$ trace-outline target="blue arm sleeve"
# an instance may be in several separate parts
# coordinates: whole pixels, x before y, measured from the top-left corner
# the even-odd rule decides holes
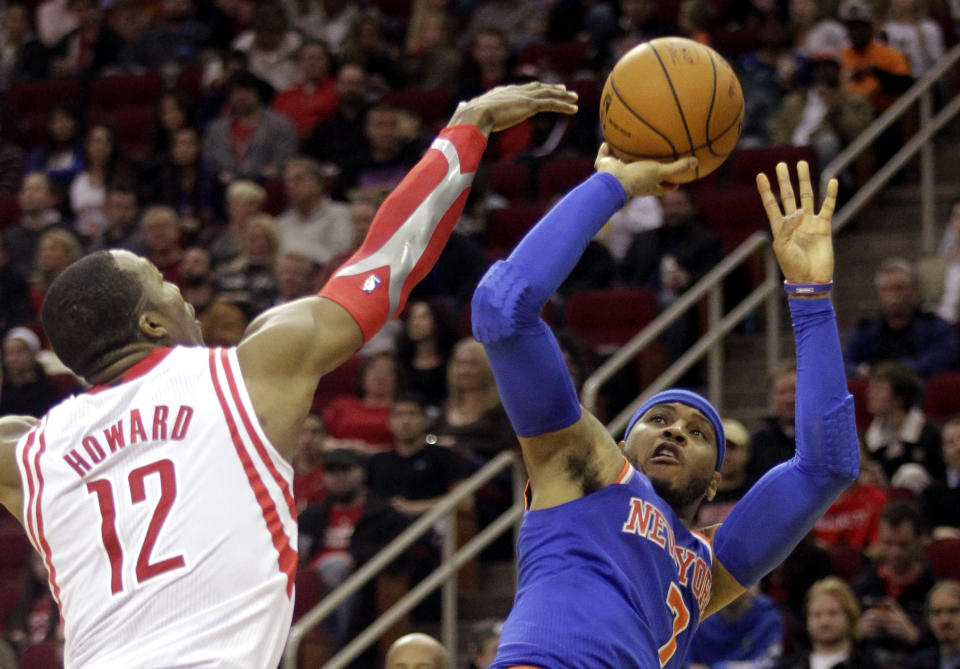
[[[793,459],[774,468],[760,479],[736,505],[715,536],[715,555],[740,584],[750,587],[788,555],[843,490],[851,484],[858,474],[859,452],[852,397],[847,390],[844,367],[833,309],[829,299],[790,299],[797,352],[796,454]]]
[[[572,270],[592,237],[626,201],[626,193],[614,176],[598,172],[568,194],[527,234],[508,258],[493,265],[478,285],[472,300],[472,326],[474,335],[487,351],[504,407],[518,436],[530,437],[561,429],[575,423],[580,418],[580,404],[554,335],[539,314],[545,303]]]

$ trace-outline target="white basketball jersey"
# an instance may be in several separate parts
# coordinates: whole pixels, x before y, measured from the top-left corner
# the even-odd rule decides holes
[[[291,469],[263,434],[243,381],[235,349],[178,348],[157,350],[128,371],[122,383],[73,397],[54,407],[18,445],[16,453],[23,485],[24,523],[50,574],[50,587],[60,606],[65,635],[65,663],[68,668],[195,667],[276,668],[291,624],[297,556],[297,532]]]

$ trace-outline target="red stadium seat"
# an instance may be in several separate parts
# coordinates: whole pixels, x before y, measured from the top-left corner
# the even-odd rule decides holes
[[[491,211],[487,215],[484,239],[484,251],[488,260],[493,260],[505,257],[529,229],[538,221],[545,211],[542,207],[534,205],[519,205]]]
[[[16,226],[20,218],[20,210],[17,196],[12,195],[10,196],[0,197],[0,230]]]
[[[524,48],[517,57],[517,66],[533,65],[545,71],[551,71],[566,77],[582,67],[586,61],[591,48],[589,42],[573,41],[571,42],[547,43],[532,44]]]
[[[356,392],[364,359],[359,356],[354,356],[342,365],[322,377],[314,396],[312,407],[314,411],[320,411],[334,397],[346,394],[352,394]]]
[[[43,116],[57,103],[70,103],[77,104],[80,100],[81,88],[79,82],[74,79],[49,79],[35,82],[19,82],[11,85],[5,98],[5,102],[22,118],[36,115]]]
[[[619,288],[603,290],[580,291],[571,296],[564,309],[565,328],[595,350],[602,353],[625,343],[656,317],[659,310],[656,294],[651,290],[643,288]]]
[[[868,379],[860,377],[854,377],[847,380],[848,389],[854,399],[854,404],[857,428],[859,433],[863,433],[868,427],[872,419],[872,415],[868,412],[866,396],[868,384]]]
[[[530,171],[527,165],[515,163],[493,163],[484,166],[493,191],[505,197],[512,203],[517,203],[529,200],[530,194]]]
[[[0,552],[0,572],[21,572],[26,568],[28,557],[32,547],[23,528],[18,526],[14,527],[4,526],[0,531],[0,544],[3,548]]]
[[[401,20],[405,23],[410,15],[413,2],[410,0],[373,0],[373,5],[383,14],[388,17]]]
[[[51,643],[44,643],[31,646],[25,650],[20,659],[20,669],[57,669],[63,666],[62,661],[62,653],[60,648],[57,644]]]
[[[541,202],[547,203],[556,196],[562,195],[594,173],[594,159],[573,157],[571,158],[558,158],[550,159],[545,163],[540,172],[538,182],[538,197]]]
[[[929,544],[926,551],[927,559],[934,574],[939,579],[949,579],[956,580],[960,579],[960,539],[940,539]]]
[[[730,181],[732,185],[741,185],[754,187],[756,175],[761,172],[765,173],[771,181],[775,184],[775,167],[778,162],[785,162],[790,167],[791,175],[796,189],[794,164],[800,160],[806,160],[810,166],[811,176],[816,187],[816,172],[817,168],[816,155],[810,147],[779,146],[773,147],[742,149],[734,153],[731,158],[730,170]]]
[[[89,106],[93,109],[103,109],[112,111],[120,107],[147,107],[154,108],[158,103],[163,93],[164,87],[163,79],[157,74],[149,73],[136,75],[114,75],[102,77],[95,80],[92,85]]]
[[[399,90],[387,94],[384,98],[384,102],[388,103],[417,115],[423,123],[430,125],[440,121],[446,121],[449,114],[452,102],[451,94],[445,90]]]
[[[731,250],[735,248],[754,232],[769,230],[767,219],[756,191],[744,188],[729,188],[722,190],[703,190],[697,191],[694,199],[702,221],[711,230],[720,237],[725,250]]]
[[[923,395],[923,410],[931,420],[941,423],[955,415],[960,413],[960,372],[947,372],[932,375],[926,382]]]
[[[323,592],[323,586],[317,573],[309,569],[302,569],[297,572],[295,584],[295,603],[293,615],[293,620],[296,621],[304,614],[311,610],[321,599]]]

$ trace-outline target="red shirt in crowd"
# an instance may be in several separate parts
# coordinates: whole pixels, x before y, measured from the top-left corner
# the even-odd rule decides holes
[[[819,542],[826,545],[843,544],[853,548],[863,549],[877,540],[879,520],[883,508],[887,502],[887,493],[882,489],[856,483],[843,493],[816,524],[813,530],[814,537]]]
[[[332,399],[325,409],[323,415],[329,435],[336,439],[347,439],[363,441],[375,451],[389,450],[393,441],[393,435],[389,426],[390,407],[366,407],[360,398],[347,395]]]
[[[300,137],[307,137],[319,121],[331,117],[337,109],[339,99],[334,80],[329,77],[322,82],[302,84],[294,88],[283,91],[277,94],[272,104],[274,110],[288,117],[294,124]]]

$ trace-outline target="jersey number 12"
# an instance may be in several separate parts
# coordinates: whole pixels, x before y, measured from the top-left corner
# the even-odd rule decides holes
[[[149,523],[136,563],[136,574],[138,584],[161,573],[186,565],[183,556],[179,555],[150,563],[152,551],[177,493],[174,463],[167,458],[132,470],[128,476],[131,504],[137,504],[146,500],[145,479],[154,474],[159,477],[160,496]],[[116,530],[116,505],[111,483],[106,479],[97,479],[86,484],[88,492],[97,496],[101,517],[101,536],[111,567],[111,595],[123,591],[122,575],[123,551]]]

